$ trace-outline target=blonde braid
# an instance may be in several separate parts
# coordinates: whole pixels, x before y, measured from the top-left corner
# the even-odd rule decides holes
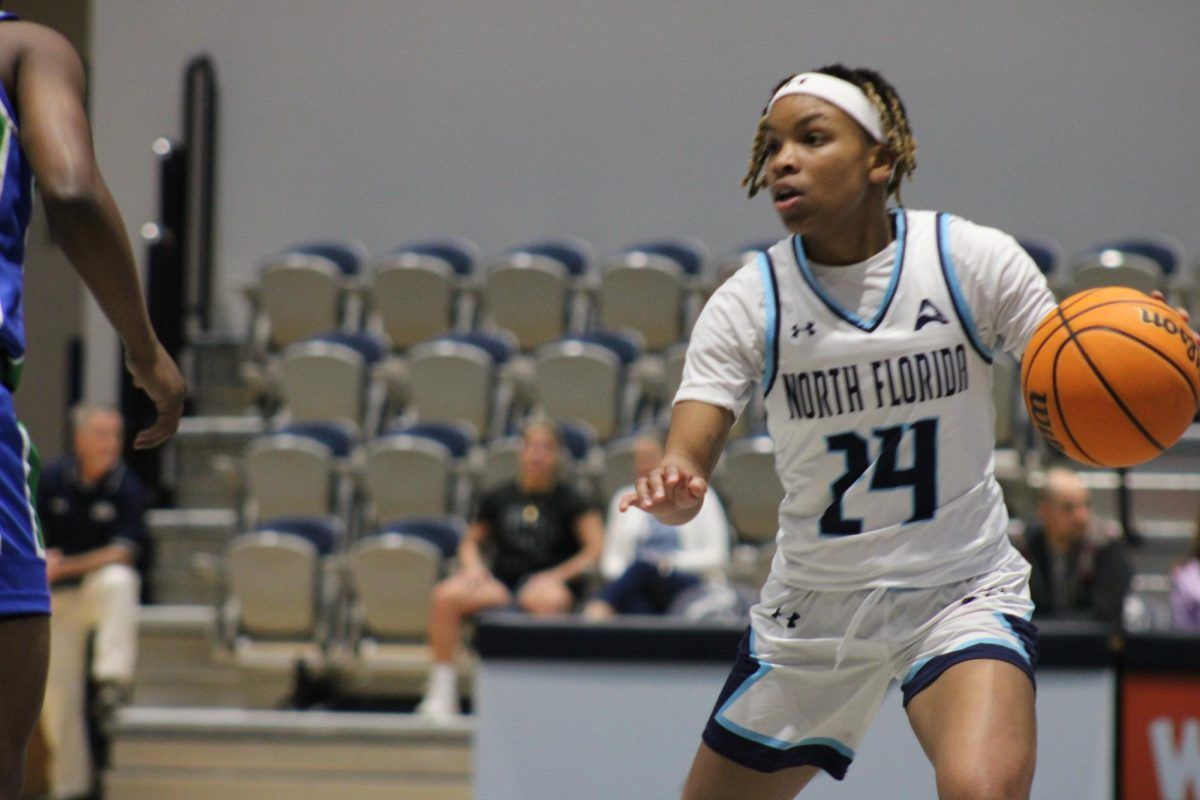
[[[900,184],[904,177],[910,176],[915,168],[911,138],[903,110],[893,92],[888,94],[886,100],[872,80],[865,80],[860,86],[884,122],[887,147],[892,150],[896,158],[896,166],[888,186],[888,193],[896,196],[898,203],[902,204],[900,193]]]
[[[741,186],[748,187],[748,197],[753,198],[764,184],[760,176],[766,160],[767,120],[765,114],[759,121],[752,147],[752,151],[746,175],[741,182]]]

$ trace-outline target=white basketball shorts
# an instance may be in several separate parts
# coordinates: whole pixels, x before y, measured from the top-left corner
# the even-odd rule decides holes
[[[751,610],[751,624],[739,647],[738,657],[702,736],[705,743],[716,752],[744,766],[767,773],[802,765],[814,765],[842,780],[891,680],[899,680],[905,705],[954,664],[973,659],[994,659],[1012,663],[1032,677],[1036,661],[1036,629],[1030,621],[1033,609],[1028,588],[1029,565],[1014,551],[1011,558],[993,572],[954,583],[923,589],[880,589],[846,592],[802,590],[784,586],[772,576],[764,587],[761,602]]]

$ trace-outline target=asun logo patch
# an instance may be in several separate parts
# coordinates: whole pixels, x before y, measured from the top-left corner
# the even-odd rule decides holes
[[[922,300],[919,308],[914,331],[918,331],[927,324],[935,322],[942,324],[948,324],[948,319],[934,303],[927,298]]]

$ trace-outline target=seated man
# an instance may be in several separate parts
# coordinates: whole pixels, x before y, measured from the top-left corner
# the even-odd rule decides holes
[[[617,492],[610,503],[601,568],[602,575],[609,582],[597,597],[587,604],[583,613],[590,619],[605,619],[617,614],[662,614],[670,611],[673,602],[684,592],[708,580],[722,582],[729,559],[730,530],[723,506],[715,493],[709,492],[697,517],[682,526],[666,526],[648,513],[635,509],[623,514],[619,510],[620,498],[634,488],[630,485]],[[633,449],[635,478],[645,477],[663,458],[663,444],[658,434],[646,433],[635,438]]]
[[[425,696],[416,711],[429,716],[447,716],[459,712],[457,676],[454,664],[462,619],[483,610],[514,604],[527,612],[544,615],[568,612],[580,598],[583,574],[598,560],[603,544],[603,528],[599,512],[558,478],[560,438],[556,427],[542,422],[525,427],[519,459],[519,479],[485,494],[458,552],[458,570],[433,589],[429,639],[434,662]],[[493,552],[491,569],[485,564],[482,549],[489,546]]]
[[[1132,564],[1116,525],[1098,522],[1091,514],[1091,493],[1076,472],[1057,466],[1047,471],[1045,484],[1039,491],[1035,508],[1036,520],[1014,542],[1031,565],[1030,590],[1036,608],[1035,617],[1064,616],[1087,616],[1120,626],[1125,596],[1132,580]]]
[[[148,539],[144,524],[144,492],[137,479],[122,466],[123,422],[117,411],[96,407],[79,407],[73,413],[73,452],[44,470],[38,489],[38,510],[43,528],[52,605],[50,662],[42,718],[43,732],[53,755],[51,781],[55,797],[79,797],[92,791],[93,771],[89,754],[85,704],[88,666],[85,662],[88,635],[95,632],[94,653],[90,673],[99,686],[98,700],[105,711],[127,698],[135,666],[140,578],[134,566]]]

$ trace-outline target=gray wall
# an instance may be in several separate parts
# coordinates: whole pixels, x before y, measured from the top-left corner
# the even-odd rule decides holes
[[[602,3],[573,0],[416,1],[223,0],[102,0],[93,19],[93,103],[96,140],[107,176],[133,230],[155,213],[153,139],[178,132],[180,68],[194,53],[209,52],[217,62],[222,96],[222,139],[218,221],[222,325],[237,330],[245,312],[234,287],[251,276],[255,259],[290,240],[329,235],[355,237],[376,251],[415,236],[465,234],[490,252],[541,234],[574,234],[605,251],[650,235],[691,235],[718,252],[780,232],[766,201],[746,202],[739,187],[757,114],[775,82],[795,71],[838,60],[881,68],[905,97],[920,145],[916,181],[905,193],[908,206],[943,208],[1020,235],[1054,236],[1070,252],[1103,238],[1147,232],[1174,234],[1194,254],[1200,253],[1200,157],[1195,142],[1200,126],[1200,4],[1192,0],[1135,4],[1121,0],[967,3],[944,0],[809,2],[797,0]],[[107,380],[98,368],[88,374],[94,392]],[[94,312],[88,338],[97,342]]]

